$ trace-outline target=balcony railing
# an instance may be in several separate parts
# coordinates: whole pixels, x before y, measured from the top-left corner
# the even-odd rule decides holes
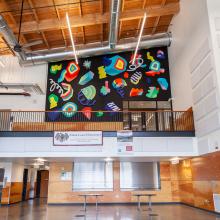
[[[63,112],[30,111],[0,111],[0,131],[38,131],[42,132],[47,131],[80,131],[89,130],[94,131],[98,130],[107,131],[130,130],[136,131],[159,132],[169,132],[190,131],[194,131],[193,111],[134,111],[112,112],[100,112],[96,111],[88,112],[74,112],[74,117],[67,118]],[[56,114],[59,114],[59,118],[56,119]]]

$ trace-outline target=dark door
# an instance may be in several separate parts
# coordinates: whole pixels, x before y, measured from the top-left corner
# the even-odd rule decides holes
[[[48,189],[49,175],[49,171],[47,170],[42,170],[41,173],[41,179],[40,194],[40,198],[47,198],[48,196]]]
[[[40,197],[40,193],[41,179],[41,171],[38,170],[37,173],[37,181],[36,194],[36,198],[39,198]]]
[[[1,203],[2,192],[4,181],[4,177],[5,169],[1,168],[0,169],[0,205]]]
[[[22,201],[25,201],[26,199],[27,186],[28,176],[28,169],[24,169],[23,176],[23,186],[22,197]]]

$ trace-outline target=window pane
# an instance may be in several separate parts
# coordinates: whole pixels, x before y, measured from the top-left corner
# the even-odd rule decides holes
[[[74,163],[73,176],[73,190],[76,191],[112,191],[113,189],[113,166],[111,162],[88,162],[84,163],[79,162],[81,163]]]
[[[158,109],[171,109],[171,103],[167,101],[158,101]]]
[[[120,186],[121,190],[129,190],[133,189],[138,190],[147,190],[160,189],[161,186],[160,181],[160,172],[159,163],[155,162],[121,162],[120,165]]]
[[[156,102],[154,101],[130,101],[129,104],[129,108],[132,109],[132,108],[135,109],[155,109],[156,107]]]

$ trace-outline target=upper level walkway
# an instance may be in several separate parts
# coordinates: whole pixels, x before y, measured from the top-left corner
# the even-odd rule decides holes
[[[59,111],[55,112],[37,111],[0,111],[0,131],[3,132],[17,131],[28,132],[40,132],[63,131],[107,131],[130,130],[137,132],[190,132],[194,133],[194,128],[193,111],[133,111],[113,112],[93,111],[63,112]],[[72,117],[68,117],[67,114],[72,115]]]

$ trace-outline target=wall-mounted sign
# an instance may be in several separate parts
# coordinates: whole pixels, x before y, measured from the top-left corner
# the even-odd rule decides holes
[[[54,134],[53,140],[54,146],[92,146],[103,145],[103,138],[102,131],[61,131],[63,132],[55,131]]]
[[[133,138],[133,132],[129,130],[125,130],[121,131],[118,131],[117,134],[117,152],[120,154],[132,154],[134,153]]]
[[[46,114],[46,121],[124,121],[122,117],[116,113],[123,110],[123,101],[167,101],[171,96],[168,57],[167,47],[160,48],[155,48],[140,50],[137,55],[135,63],[132,63],[133,57],[133,51],[116,54],[111,54],[80,59],[78,64],[72,60],[49,63],[48,68],[47,92],[46,101],[46,110],[51,112]],[[112,113],[105,113],[109,111]]]
[[[65,181],[71,181],[72,179],[72,172],[70,172],[62,171],[61,173],[60,180]]]

